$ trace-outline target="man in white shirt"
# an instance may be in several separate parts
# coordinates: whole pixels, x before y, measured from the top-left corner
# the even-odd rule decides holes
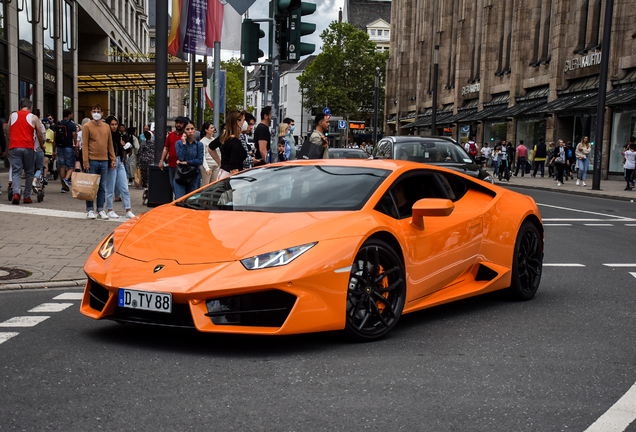
[[[482,160],[484,167],[488,167],[488,162],[489,162],[491,158],[492,150],[489,146],[488,143],[484,143],[484,144],[481,150]]]

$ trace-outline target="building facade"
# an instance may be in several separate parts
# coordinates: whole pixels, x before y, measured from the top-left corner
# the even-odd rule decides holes
[[[602,145],[603,153],[602,167],[603,175],[622,172],[622,152],[630,136],[636,135],[636,35],[634,25],[636,13],[632,0],[615,0],[611,33],[611,48],[609,53],[601,53],[605,0],[594,0],[394,0],[391,21],[390,57],[388,62],[385,106],[387,133],[398,135],[449,135],[463,142],[473,135],[478,143],[497,143],[503,139],[532,145],[542,138],[549,142],[561,139],[577,144],[586,135],[594,145]],[[603,143],[596,143],[596,106],[600,84],[608,90]],[[439,45],[437,90],[438,106],[432,107],[435,45]],[[603,55],[609,56],[609,82],[599,83],[600,62]],[[437,113],[437,130],[431,131],[432,109]]]
[[[390,47],[391,19],[391,0],[344,0],[343,20],[349,23],[355,27],[366,32],[369,36],[370,40],[376,43],[377,49],[379,52],[388,51]]]
[[[147,91],[137,89],[105,90],[89,84],[98,73],[93,70],[92,75],[85,80],[85,69],[109,62],[147,62],[148,40],[148,0],[23,0],[11,1],[3,0],[0,5],[0,119],[6,120],[11,112],[19,108],[19,100],[25,97],[32,98],[35,108],[40,108],[43,115],[52,114],[56,120],[61,119],[63,108],[74,110],[76,122],[88,116],[93,103],[100,103],[108,114],[113,114],[128,125],[144,123],[147,119]]]

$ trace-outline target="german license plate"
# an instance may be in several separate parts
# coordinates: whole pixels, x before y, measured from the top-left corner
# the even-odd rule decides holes
[[[170,293],[161,293],[142,291],[120,288],[118,293],[119,297],[118,305],[121,307],[128,308],[160,312],[171,313],[172,307],[172,299]]]

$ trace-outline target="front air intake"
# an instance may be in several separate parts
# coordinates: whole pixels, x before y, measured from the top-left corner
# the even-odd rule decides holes
[[[94,281],[90,279],[90,290],[89,288],[90,299],[89,304],[91,308],[100,312],[103,310],[110,297],[110,292],[105,288]]]
[[[277,290],[259,292],[207,300],[206,303],[208,312],[205,316],[209,316],[213,324],[218,325],[273,327],[281,327],[287,318],[296,301],[296,297],[291,294]]]

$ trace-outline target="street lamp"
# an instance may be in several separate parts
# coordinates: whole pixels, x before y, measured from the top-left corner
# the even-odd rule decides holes
[[[375,82],[374,110],[374,120],[373,139],[373,143],[374,147],[377,142],[378,116],[379,106],[379,76],[380,78],[379,71],[380,71],[379,67],[376,67]]]
[[[438,77],[438,61],[439,45],[435,45],[434,54],[433,87],[433,102],[432,111],[431,134],[432,136],[436,135],[436,117],[437,99]]]

